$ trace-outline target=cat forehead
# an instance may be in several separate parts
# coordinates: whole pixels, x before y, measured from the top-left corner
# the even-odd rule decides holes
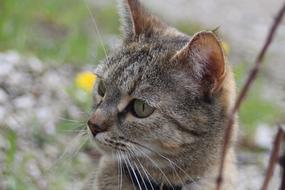
[[[182,37],[170,38],[161,38],[154,39],[148,39],[145,41],[137,42],[125,45],[124,44],[118,49],[113,52],[103,63],[99,64],[95,70],[95,73],[110,85],[114,87],[119,88],[122,93],[131,94],[135,90],[138,85],[142,86],[147,87],[148,83],[154,84],[152,80],[160,81],[158,79],[169,66],[169,59],[180,49],[189,41],[189,38]],[[144,77],[147,75],[151,75],[156,77]]]
[[[117,73],[127,68],[132,68],[134,63],[141,63],[138,65],[144,65],[152,61],[152,65],[155,65],[155,61],[164,58],[166,58],[173,55],[185,45],[189,41],[189,37],[183,36],[178,37],[172,37],[174,38],[166,37],[168,38],[162,37],[151,39],[143,39],[138,44],[137,42],[129,44],[124,44],[112,53],[102,64],[98,65],[96,69],[95,68],[95,73],[101,75],[105,72],[105,78],[108,78],[106,73],[111,74]],[[130,69],[126,71],[132,71]]]
[[[113,54],[105,61],[103,66],[98,67],[104,67],[103,77],[104,80],[109,84],[120,89],[122,92],[130,94],[136,87],[138,83],[143,83],[142,79],[146,71],[150,71],[154,72],[154,67],[156,67],[158,63],[157,60],[162,58],[165,54],[161,48],[157,47],[156,48],[152,47],[143,45],[135,47],[134,46],[125,48]]]

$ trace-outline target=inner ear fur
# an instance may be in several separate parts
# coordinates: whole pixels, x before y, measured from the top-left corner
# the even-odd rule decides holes
[[[153,36],[155,34],[162,33],[167,30],[168,26],[157,18],[157,17],[152,15],[145,10],[145,9],[138,0],[121,0],[124,2],[120,2],[121,8],[120,12],[122,25],[122,33],[123,31],[125,41],[132,41],[137,40],[140,36],[149,37]]]
[[[203,31],[194,35],[192,39],[180,50],[173,56],[172,60],[176,62],[179,68],[191,73],[191,75],[203,85],[204,90],[208,90],[212,93],[216,91],[221,87],[225,77],[226,72],[226,68],[224,55],[223,50],[219,41],[213,32],[207,31]]]

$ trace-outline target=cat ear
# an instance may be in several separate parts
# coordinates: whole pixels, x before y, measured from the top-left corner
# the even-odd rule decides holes
[[[217,38],[213,32],[204,31],[196,34],[194,36],[191,40],[186,46],[176,53],[176,55],[172,58],[178,65],[178,67],[188,72],[189,68],[192,76],[200,82],[207,91],[213,92],[220,88],[225,77],[225,60],[222,47],[221,47],[220,43]]]
[[[120,6],[121,4],[121,11],[120,11],[122,23],[122,28],[125,40],[128,41],[132,41],[137,40],[140,36],[149,37],[156,33],[162,32],[163,31],[167,29],[167,26],[156,17],[148,13],[144,8],[139,1],[140,0],[123,0],[123,3],[119,3]]]

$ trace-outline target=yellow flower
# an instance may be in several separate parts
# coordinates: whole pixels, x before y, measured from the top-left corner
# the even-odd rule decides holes
[[[96,75],[91,72],[87,71],[83,72],[82,72],[78,74],[77,75],[75,79],[75,84],[77,88],[78,86],[78,88],[83,90],[89,93],[91,93],[93,89],[93,85],[94,85],[96,79]]]
[[[226,54],[229,54],[230,51],[230,47],[228,43],[224,41],[223,40],[221,44],[223,49]]]

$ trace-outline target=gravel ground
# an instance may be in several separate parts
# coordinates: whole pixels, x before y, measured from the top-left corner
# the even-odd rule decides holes
[[[75,103],[66,90],[73,83],[75,72],[73,68],[67,65],[60,66],[53,64],[43,64],[40,60],[35,57],[29,56],[23,56],[14,51],[0,53],[0,189],[16,189],[35,189],[30,186],[26,187],[18,184],[23,180],[23,184],[34,184],[39,189],[55,189],[55,187],[62,189],[59,185],[69,175],[75,178],[79,178],[77,173],[84,171],[83,176],[88,175],[88,169],[91,165],[91,159],[83,152],[78,152],[78,148],[82,143],[86,142],[86,138],[80,135],[75,136],[73,130],[75,125],[81,126],[80,120],[82,115],[81,109]],[[85,182],[78,180],[64,184],[64,189],[72,189],[76,187],[81,190]],[[68,120],[70,130],[62,131],[58,130],[58,124],[67,120],[64,118],[71,118],[74,120]],[[76,155],[76,162],[72,168],[64,163],[70,163],[70,160]],[[60,171],[61,166],[63,172],[56,173],[57,167]],[[70,174],[63,174],[70,171]]]

